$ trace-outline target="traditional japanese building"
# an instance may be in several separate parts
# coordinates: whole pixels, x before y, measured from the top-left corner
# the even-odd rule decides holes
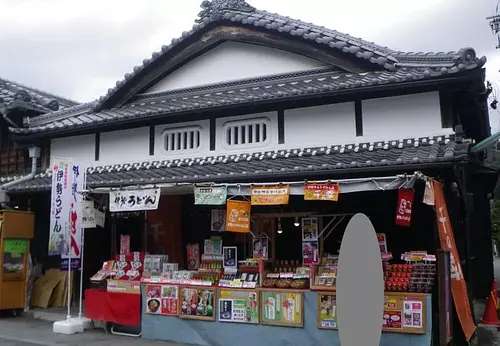
[[[243,0],[225,1],[203,1],[202,11],[192,28],[144,60],[97,101],[75,106],[61,101],[46,104],[51,112],[40,112],[33,116],[17,114],[9,126],[11,134],[20,145],[45,147],[50,142],[50,158],[70,158],[87,166],[87,182],[90,189],[131,186],[208,182],[223,183],[353,178],[422,172],[427,175],[444,179],[458,247],[473,296],[484,297],[488,295],[493,275],[489,198],[497,179],[497,171],[483,166],[484,156],[481,151],[471,151],[473,145],[491,136],[487,103],[489,91],[485,86],[485,57],[478,57],[474,49],[466,47],[452,52],[402,52],[309,23],[256,9]],[[4,188],[10,195],[20,199],[37,194],[50,195],[51,174],[44,160],[43,169],[32,178]],[[19,96],[25,104],[32,92],[24,92]],[[38,112],[35,99],[31,96],[30,104]]]

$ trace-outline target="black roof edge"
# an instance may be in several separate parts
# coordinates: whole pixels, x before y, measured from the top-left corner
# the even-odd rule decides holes
[[[293,96],[294,100],[302,99],[303,100],[321,97],[331,97],[358,94],[363,92],[388,91],[429,86],[434,86],[438,87],[444,84],[451,84],[459,82],[471,82],[482,75],[481,69],[469,71],[459,76],[453,76],[441,77],[438,79],[426,79],[422,80],[355,88],[332,92],[327,92],[319,94],[308,94],[301,97]],[[132,128],[142,126],[139,124],[145,124],[161,117],[165,117],[165,114],[161,115],[155,114],[154,116],[144,117],[116,122],[102,123],[93,125],[77,127],[69,129],[62,129],[59,131],[52,131],[30,134],[21,134],[11,133],[12,138],[17,141],[22,142],[37,139],[79,135],[117,130],[117,126],[121,125],[120,129]],[[210,112],[227,109],[242,108],[242,104],[235,104],[235,105],[210,108]],[[169,117],[179,116],[186,114],[193,113],[192,109],[166,116]],[[260,105],[278,103],[275,99],[269,99],[257,103]],[[286,102],[288,98],[284,98],[278,102]],[[202,110],[196,113],[204,113],[209,111]]]

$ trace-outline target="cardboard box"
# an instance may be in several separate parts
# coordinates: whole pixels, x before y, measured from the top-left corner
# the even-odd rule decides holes
[[[136,281],[116,280],[108,280],[107,283],[107,291],[110,292],[122,293],[133,294],[140,294],[140,281]]]

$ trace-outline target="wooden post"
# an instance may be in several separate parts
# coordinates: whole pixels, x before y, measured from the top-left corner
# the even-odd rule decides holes
[[[438,285],[439,332],[439,346],[447,346],[453,341],[453,311],[451,287],[451,275],[450,252],[445,250],[437,250],[437,263]]]

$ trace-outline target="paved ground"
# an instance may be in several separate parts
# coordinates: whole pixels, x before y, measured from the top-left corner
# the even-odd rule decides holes
[[[48,322],[27,318],[0,318],[0,346],[7,346],[82,346],[87,345],[102,346],[186,346],[186,345],[164,342],[157,342],[149,341],[139,338],[125,337],[107,334],[102,330],[97,329],[80,334],[72,335],[64,335],[54,334],[52,330],[52,324]]]

